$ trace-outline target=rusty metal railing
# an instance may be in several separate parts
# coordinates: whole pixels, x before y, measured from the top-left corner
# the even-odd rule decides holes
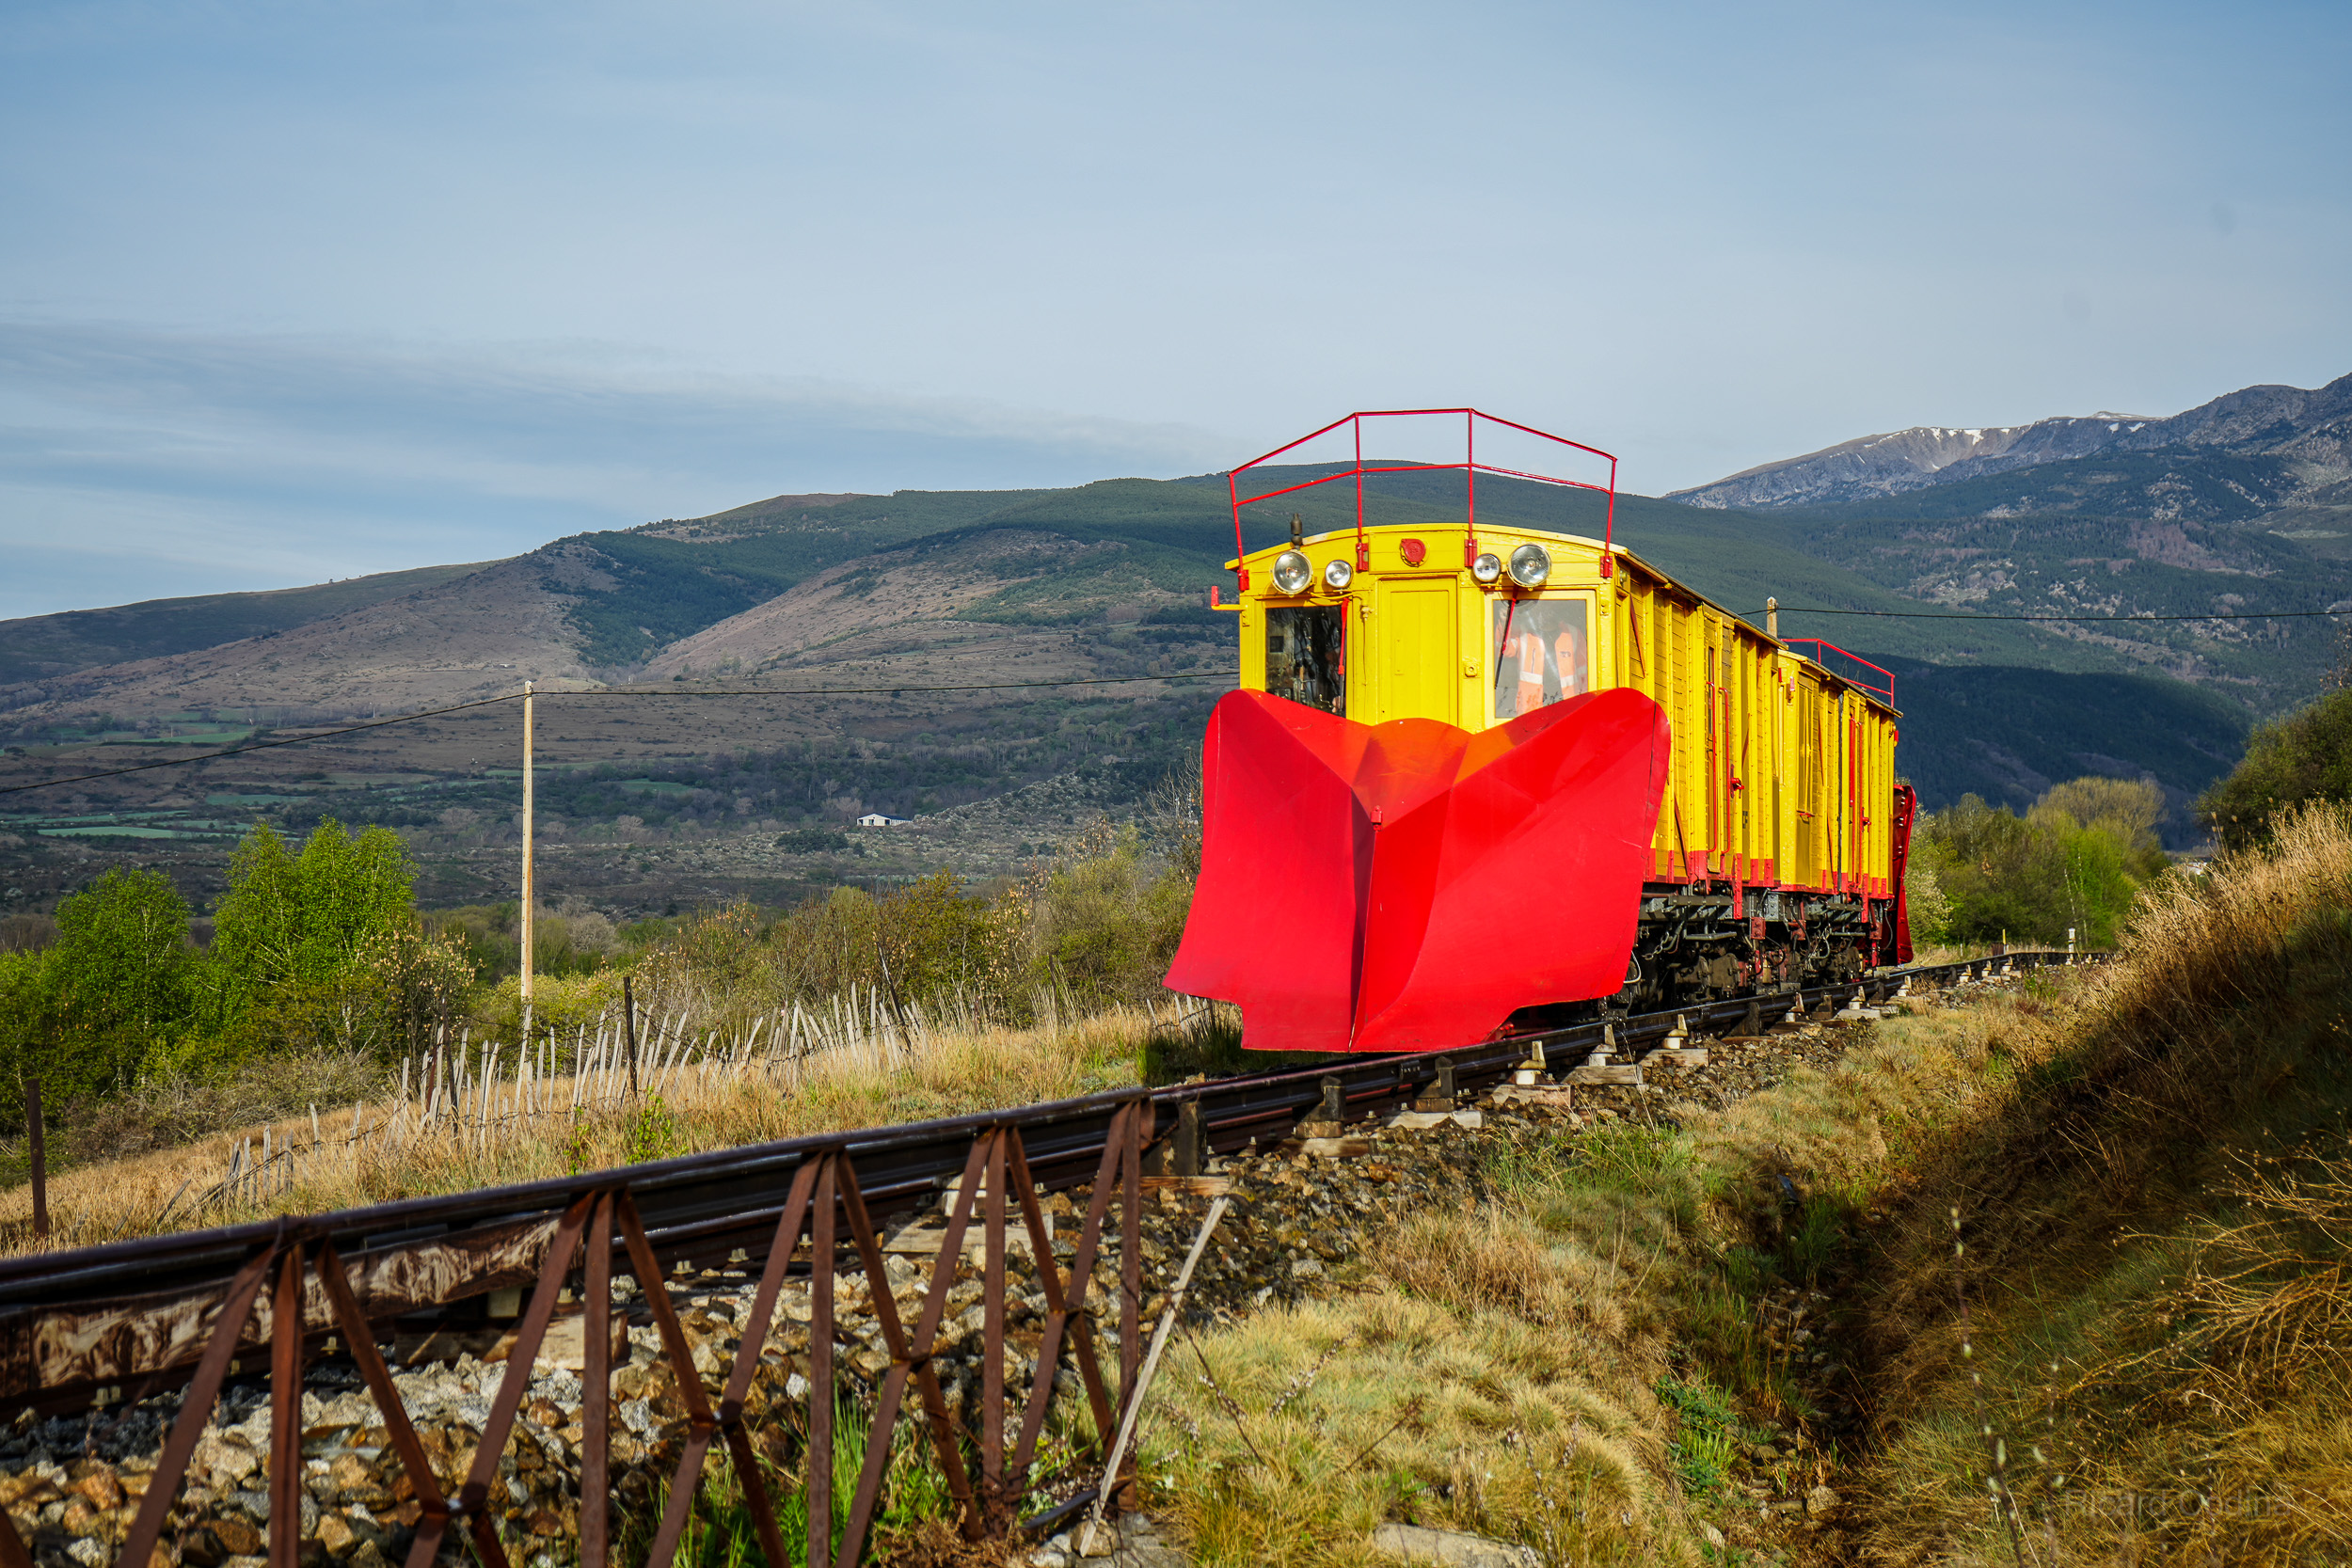
[[[613,1275],[631,1274],[652,1313],[689,1414],[687,1434],[647,1562],[665,1566],[675,1558],[710,1448],[724,1441],[768,1560],[788,1560],[763,1466],[752,1449],[743,1411],[788,1269],[805,1239],[811,1273],[806,1561],[857,1562],[874,1518],[899,1413],[911,1385],[968,1539],[1002,1532],[1022,1497],[1065,1353],[1075,1362],[1097,1434],[1112,1432],[1134,1386],[1139,1342],[1141,1160],[1152,1114],[1141,1096],[1112,1112],[1067,1279],[1061,1275],[1019,1126],[986,1127],[969,1146],[920,1316],[911,1326],[899,1319],[875,1224],[849,1149],[826,1148],[799,1165],[769,1242],[754,1301],[716,1404],[703,1385],[651,1238],[624,1172],[584,1184],[550,1226],[500,1387],[468,1472],[453,1493],[443,1490],[376,1344],[377,1329],[333,1240],[294,1220],[239,1269],[218,1300],[187,1390],[117,1560],[149,1563],[240,1345],[251,1335],[268,1345],[272,1416],[268,1476],[270,1563],[291,1568],[299,1559],[302,1368],[310,1347],[323,1333],[336,1332],[361,1371],[421,1510],[405,1561],[413,1568],[432,1563],[452,1530],[463,1530],[492,1568],[509,1562],[487,1502],[561,1291],[576,1271],[583,1275],[585,1356],[580,1536],[583,1568],[604,1568],[611,1559],[611,1402],[593,1392],[610,1388]],[[889,1352],[858,1481],[837,1548],[834,1547],[834,1259],[845,1232]],[[983,1237],[985,1315],[978,1488],[967,1477],[958,1432],[930,1360],[976,1208]],[[1047,1305],[1042,1338],[1018,1425],[1009,1424],[1004,1360],[1009,1199],[1017,1205]],[[1114,1197],[1120,1220],[1118,1384],[1105,1387],[1087,1299]],[[22,1539],[0,1513],[0,1563],[31,1563]]]

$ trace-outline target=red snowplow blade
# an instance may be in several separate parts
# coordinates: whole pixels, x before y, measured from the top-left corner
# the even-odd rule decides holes
[[[1625,981],[1672,742],[1664,711],[1638,691],[1613,689],[1559,702],[1478,735],[1422,718],[1370,726],[1254,690],[1232,691],[1214,709],[1205,736],[1202,863],[1183,942],[1166,980],[1172,990],[1236,1003],[1244,1012],[1246,1045],[1254,1049],[1381,1052],[1454,1047],[1487,1036],[1518,1007],[1613,995]]]

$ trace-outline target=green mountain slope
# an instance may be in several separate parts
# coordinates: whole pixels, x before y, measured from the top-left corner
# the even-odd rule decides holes
[[[661,647],[772,598],[815,573],[855,557],[967,523],[1047,492],[898,492],[891,496],[782,497],[698,519],[666,520],[636,529],[579,534],[551,545],[550,577],[574,599],[567,617],[583,639],[583,657],[592,666],[625,667],[640,662]]]
[[[2198,618],[2018,625],[2008,642],[2029,649],[2028,657],[1976,658],[2057,669],[2141,669],[2206,684],[2265,717],[2298,705],[2319,690],[2336,658],[2336,622],[2310,614],[2352,597],[2352,562],[2313,553],[2309,541],[2280,536],[2259,525],[2045,511],[2035,515],[1936,515],[1950,495],[2017,479],[2005,474],[1880,502],[1771,515],[1808,554],[1841,564],[1896,595],[1943,610],[1980,615],[2074,615]],[[1962,641],[1990,637],[1992,623],[1918,622],[1917,654],[1900,634],[1879,641],[1890,653],[1952,662]],[[2230,617],[2264,610],[2299,612],[2278,621]],[[1851,628],[1855,637],[1879,639],[1878,624]]]
[[[915,545],[924,553],[950,550],[984,532],[1009,529],[1047,532],[1081,545],[1122,544],[1118,552],[1089,552],[1082,575],[1025,581],[963,612],[961,618],[1068,626],[1108,619],[1121,595],[1150,591],[1188,593],[1231,580],[1223,566],[1233,551],[1232,513],[1222,475],[1176,481],[1112,480],[1022,499]],[[1801,524],[1622,495],[1616,502],[1616,538],[1645,559],[1737,611],[1760,621],[1765,597],[1848,609],[1897,610],[1916,608],[1886,586],[1808,551]],[[2068,648],[2000,623],[1956,629],[1942,622],[1871,622],[1865,650],[1902,657],[2037,662],[2053,655],[2090,669],[2120,667],[2105,650]],[[1482,475],[1479,512],[1486,520],[1596,535],[1604,531],[1605,496]],[[1460,529],[1466,516],[1459,473],[1438,471],[1378,475],[1367,482],[1366,521]],[[1339,481],[1247,509],[1243,542],[1257,550],[1285,538],[1293,511],[1310,534],[1345,531],[1355,523],[1354,485]],[[1333,470],[1304,467],[1264,470],[1260,486],[1277,486]],[[750,544],[727,559],[749,559]]]
[[[93,667],[187,652],[294,627],[446,583],[479,570],[479,564],[431,566],[291,589],[171,598],[0,622],[0,686],[42,679]]]

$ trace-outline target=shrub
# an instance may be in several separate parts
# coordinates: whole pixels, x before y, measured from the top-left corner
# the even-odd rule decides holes
[[[1073,855],[991,896],[943,872],[878,896],[848,886],[809,900],[763,927],[760,912],[747,905],[628,928],[628,937],[640,943],[635,992],[651,1008],[687,1012],[703,1028],[799,1004],[824,1005],[857,990],[890,1008],[946,1009],[993,1022],[1025,1023],[1067,1006],[1084,1012],[1153,998],[1183,931],[1191,879],[1151,859],[1139,833],[1102,826],[1083,836]]]
[[[1910,872],[1920,913],[1915,915],[1915,936],[1962,941],[2025,940],[2062,942],[2071,927],[2085,945],[2108,946],[2116,941],[2140,883],[2168,865],[2153,831],[2163,810],[2156,786],[2142,781],[2085,778],[2053,787],[2024,817],[1972,795],[1923,820]]]
[[[2255,731],[2246,755],[2233,772],[2206,792],[2198,804],[2199,813],[2223,849],[2240,849],[2270,842],[2281,815],[2309,802],[2352,800],[2352,686],[2327,693],[2301,711]]]
[[[1915,854],[1905,868],[1904,890],[1908,922],[1914,943],[1922,945],[1943,942],[1949,937],[1952,913],[1952,903],[1944,891],[1935,861]]]
[[[1138,999],[1157,990],[1181,938],[1192,889],[1188,878],[1157,872],[1147,863],[1136,834],[1104,832],[1094,835],[1080,857],[1034,880],[1027,895],[1027,945],[1034,982],[1089,1007]]]
[[[535,975],[586,974],[606,969],[622,942],[610,918],[577,899],[567,899],[560,908],[538,910],[533,933]],[[435,912],[424,919],[429,929],[460,944],[478,972],[493,979],[520,973],[519,903],[510,901],[494,905],[465,906]]]

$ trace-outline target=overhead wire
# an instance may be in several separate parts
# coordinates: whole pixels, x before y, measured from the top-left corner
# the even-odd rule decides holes
[[[1778,614],[1813,614],[1907,619],[1958,619],[1993,622],[2106,622],[2127,623],[2201,621],[2232,621],[2345,616],[2352,610],[2324,610],[2296,611],[2215,612],[2189,614],[1981,614],[1964,611],[1910,611],[1778,606]]]
[[[928,686],[908,685],[853,688],[786,689],[746,688],[621,688],[538,690],[531,694],[540,698],[644,696],[684,698],[758,696],[801,697],[852,695],[894,695],[1050,689],[1152,682],[1236,678],[1238,671],[1230,670],[1138,676]],[[192,756],[176,757],[16,785],[0,786],[0,796],[225,759],[262,751],[317,741],[496,705],[522,701],[524,692],[513,692],[393,717],[280,737]]]
[[[666,697],[670,698],[804,697],[923,694],[1049,689],[1237,677],[1238,670],[1134,676],[945,685],[810,688],[689,688],[634,687],[549,690],[533,693],[546,698]],[[262,751],[303,744],[521,700],[523,693],[514,692],[359,723],[290,736],[187,757],[176,757],[0,788],[2,796],[227,759]],[[1778,613],[1899,619],[1950,619],[1990,622],[2150,623],[2327,618],[2347,614],[2345,610],[2248,611],[2186,614],[1987,614],[1965,611],[1907,611],[1822,607],[1780,606]]]

